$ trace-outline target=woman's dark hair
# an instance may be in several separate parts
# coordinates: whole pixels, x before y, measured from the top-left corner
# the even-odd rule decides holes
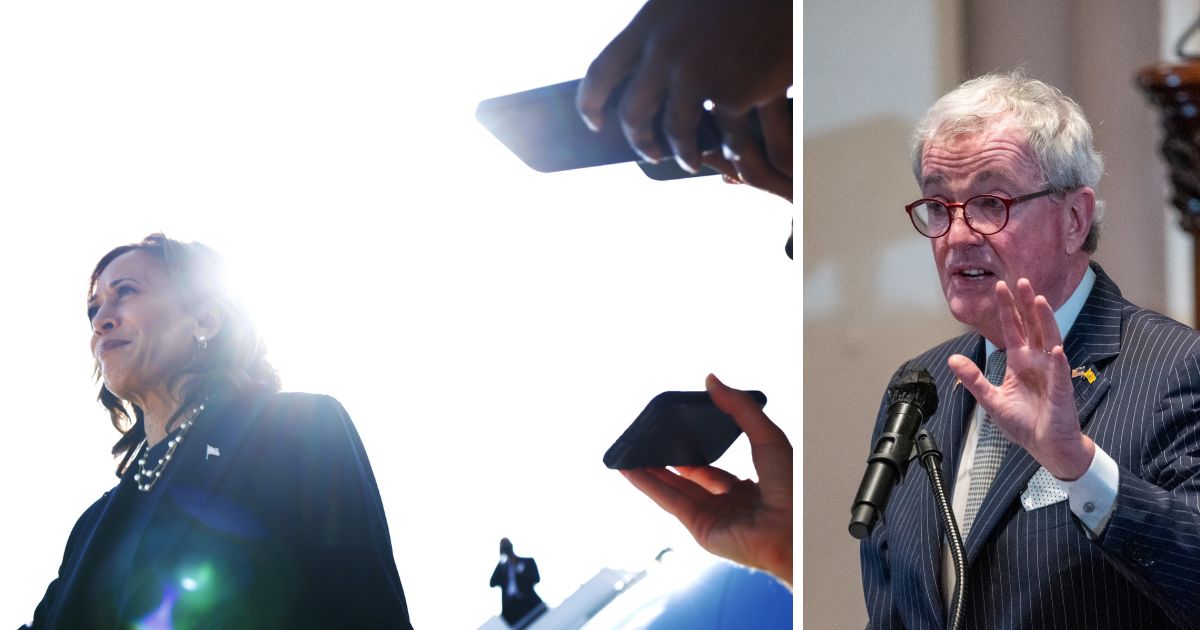
[[[215,251],[201,243],[177,241],[155,232],[138,243],[117,247],[102,257],[92,273],[88,291],[89,299],[95,294],[100,275],[111,262],[121,255],[134,251],[144,251],[160,260],[188,310],[204,306],[217,309],[221,318],[220,331],[202,348],[194,346],[192,359],[180,374],[174,375],[168,384],[172,387],[186,376],[190,377],[180,391],[182,404],[167,421],[167,431],[189,409],[206,399],[233,398],[255,393],[280,391],[280,379],[267,359],[265,345],[257,333],[244,307],[229,291],[224,281],[221,259]],[[120,399],[101,384],[98,400],[109,412],[112,424],[122,435],[112,448],[112,455],[123,457],[116,474],[122,474],[136,450],[145,437],[144,411],[135,404]],[[100,378],[100,367],[97,361],[95,368],[96,378]]]

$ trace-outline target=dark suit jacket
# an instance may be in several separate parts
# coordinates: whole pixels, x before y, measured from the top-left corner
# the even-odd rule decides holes
[[[173,628],[300,628],[367,627],[410,628],[406,604],[392,553],[389,533],[378,490],[361,441],[343,407],[331,397],[306,394],[271,394],[214,405],[197,420],[152,492],[138,494],[129,471],[115,490],[105,494],[83,514],[69,537],[62,565],[35,613],[33,628],[94,628],[83,583],[97,572],[97,563],[116,561],[95,541],[112,539],[114,529],[129,525],[105,517],[119,491],[133,491],[135,500],[152,502],[144,530],[137,535],[130,578],[117,609],[122,628],[164,605]]]
[[[1093,540],[1063,502],[1025,512],[1018,498],[1039,466],[1023,448],[1011,446],[965,543],[969,575],[964,622],[970,628],[1127,628],[1200,627],[1200,434],[1200,334],[1168,318],[1129,303],[1098,266],[1096,283],[1063,346],[1072,368],[1091,368],[1097,379],[1072,378],[1082,429],[1119,464],[1119,490],[1111,520],[1098,539]],[[883,522],[861,545],[863,580],[870,628],[944,628],[946,619],[940,587],[942,532],[926,472],[915,462],[893,494]],[[940,407],[926,424],[944,451],[946,476],[953,480],[974,401],[946,365],[947,357],[958,352],[983,365],[984,343],[979,334],[971,333],[937,346],[905,365],[927,367],[937,384]],[[882,407],[874,434],[881,431],[885,411]]]
[[[502,595],[502,617],[512,626],[543,603],[534,590],[534,585],[541,581],[535,559],[510,555],[507,561],[498,563],[491,577],[490,587],[500,587]],[[509,564],[513,565],[517,592],[513,594],[507,593]]]

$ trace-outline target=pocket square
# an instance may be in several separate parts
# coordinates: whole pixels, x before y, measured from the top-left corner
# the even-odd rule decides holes
[[[1026,511],[1034,510],[1067,500],[1068,494],[1064,486],[1043,467],[1038,469],[1021,495],[1021,504]]]

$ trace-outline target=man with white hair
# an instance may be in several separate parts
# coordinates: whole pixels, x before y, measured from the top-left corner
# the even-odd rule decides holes
[[[963,533],[968,585],[962,607],[965,628],[1131,628],[1200,627],[1200,336],[1199,332],[1124,300],[1115,284],[1090,257],[1097,247],[1101,213],[1095,190],[1104,167],[1092,144],[1092,130],[1076,104],[1053,87],[1016,73],[975,78],[939,99],[916,131],[912,163],[923,197],[905,207],[915,228],[930,240],[944,295],[953,316],[974,330],[927,351],[900,368],[927,367],[936,383],[940,406],[925,425],[942,447],[955,517]],[[932,490],[923,472],[913,470],[895,489],[884,520],[861,545],[863,581],[871,628],[943,628],[954,605],[955,576]],[[886,418],[886,399],[874,431],[878,436]]]

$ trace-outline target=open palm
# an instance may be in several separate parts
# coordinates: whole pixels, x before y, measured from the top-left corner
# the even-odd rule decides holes
[[[1027,279],[1018,280],[1015,298],[1005,281],[997,282],[996,289],[1003,339],[1007,353],[1007,370],[1003,381],[998,387],[990,384],[974,363],[962,355],[954,355],[948,361],[949,366],[1009,440],[1025,449],[1052,474],[1061,479],[1075,479],[1084,473],[1090,463],[1094,445],[1081,433],[1070,376],[1070,370],[1052,308],[1044,297],[1036,294]]]

